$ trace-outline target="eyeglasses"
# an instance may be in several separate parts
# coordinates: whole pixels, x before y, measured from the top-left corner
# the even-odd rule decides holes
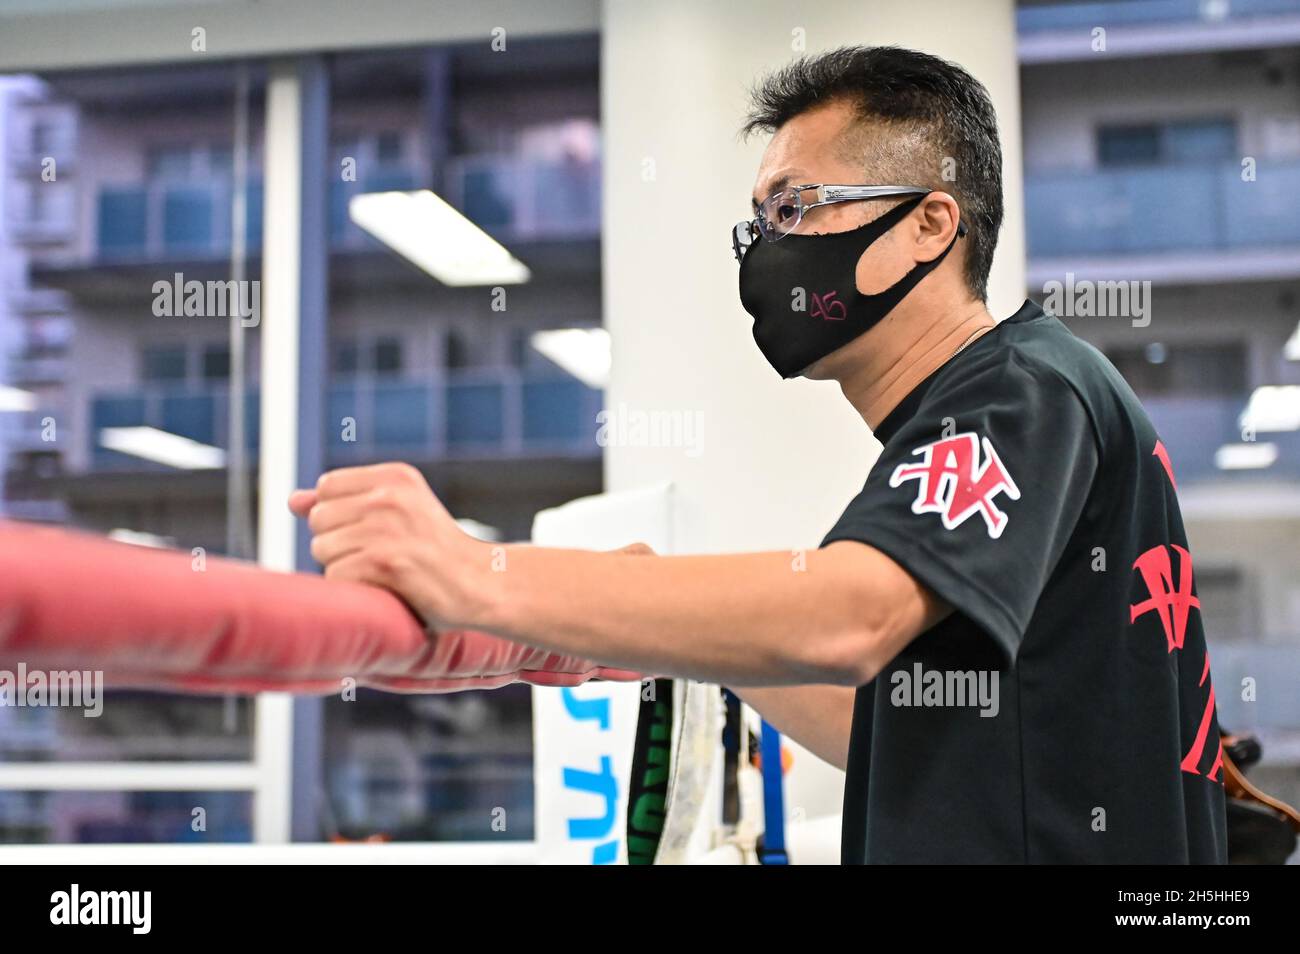
[[[749,248],[760,235],[772,243],[797,230],[807,212],[820,206],[844,202],[928,194],[934,190],[914,186],[848,185],[807,184],[789,187],[775,194],[760,204],[754,219],[740,222],[732,230],[733,251],[738,262],[742,261]],[[965,224],[958,221],[958,235],[965,237],[967,230]],[[805,191],[815,194],[815,201],[807,202],[803,199]]]

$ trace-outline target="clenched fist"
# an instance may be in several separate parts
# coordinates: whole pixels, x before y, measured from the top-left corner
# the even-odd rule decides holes
[[[491,546],[463,532],[415,467],[400,462],[334,470],[321,475],[314,489],[294,491],[288,505],[294,514],[307,519],[312,535],[311,554],[324,568],[326,578],[367,583],[388,589],[402,598],[428,626],[449,627],[469,625],[476,606],[474,581],[490,570]]]

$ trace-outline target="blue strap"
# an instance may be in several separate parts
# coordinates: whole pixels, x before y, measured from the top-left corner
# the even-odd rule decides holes
[[[765,829],[759,853],[760,863],[767,865],[788,865],[789,861],[785,843],[783,782],[780,733],[765,720],[762,720],[760,745]]]

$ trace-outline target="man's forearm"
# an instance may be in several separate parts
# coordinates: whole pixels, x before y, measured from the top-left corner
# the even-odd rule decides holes
[[[857,685],[870,679],[913,636],[930,624],[938,611],[931,600],[899,599],[910,586],[913,598],[918,584],[882,554],[862,545],[850,544],[851,550],[768,553],[628,559],[615,554],[523,546],[507,547],[491,572],[481,575],[480,587],[462,623],[526,643],[648,673],[751,686],[824,684]]]
[[[856,687],[824,685],[753,688],[732,688],[744,701],[758,711],[767,722],[824,760],[842,770],[846,770]]]

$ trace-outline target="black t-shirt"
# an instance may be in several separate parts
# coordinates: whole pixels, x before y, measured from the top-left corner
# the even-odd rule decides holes
[[[1207,650],[1169,456],[1132,391],[1105,358],[1030,301],[933,373],[875,431],[884,447],[863,488],[822,543],[857,540],[882,550],[954,608],[952,615],[922,634],[857,694],[845,792],[843,860],[847,863],[1224,863],[1226,844],[1220,741]]]

